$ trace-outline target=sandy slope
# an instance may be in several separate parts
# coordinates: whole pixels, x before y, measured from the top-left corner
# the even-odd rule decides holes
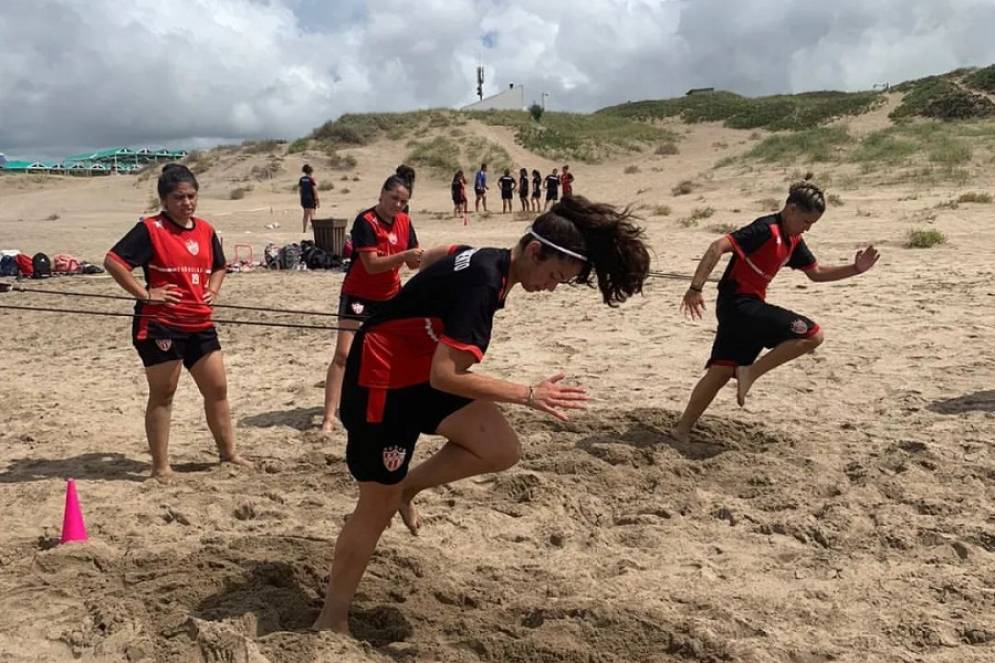
[[[239,444],[261,466],[254,474],[216,466],[194,385],[185,377],[176,398],[171,450],[182,479],[169,487],[148,480],[143,427],[144,379],[128,338],[128,320],[0,312],[0,508],[5,535],[0,545],[0,661],[503,661],[989,661],[995,658],[995,468],[990,249],[995,243],[990,204],[931,210],[960,191],[951,188],[873,187],[858,179],[810,234],[809,245],[826,264],[851,260],[855,248],[874,241],[885,255],[873,273],[841,284],[819,285],[787,272],[772,287],[771,300],[807,313],[825,327],[828,341],[818,351],[758,383],[746,410],[722,393],[691,444],[677,446],[662,434],[682,407],[708,353],[715,322],[689,323],[676,312],[682,283],[651,280],[644,296],[611,311],[586,289],[563,289],[549,296],[513,292],[482,370],[525,382],[562,369],[596,396],[591,410],[564,425],[517,408],[506,408],[524,442],[525,459],[509,473],[468,480],[423,496],[426,526],[417,540],[397,526],[386,533],[359,593],[353,627],[365,644],[306,630],[318,610],[332,542],[356,495],[342,459],[345,440],[315,435],[331,336],[323,332],[227,326],[221,328]],[[716,160],[748,148],[751,134],[702,125],[689,130],[676,157],[630,157],[595,166],[573,164],[579,193],[620,203],[672,207],[671,216],[647,216],[659,270],[688,273],[720,223],[744,224],[762,212],[758,200],[783,197],[792,169],[711,168]],[[125,177],[33,183],[0,177],[0,246],[98,259],[147,206],[151,184]],[[220,229],[227,245],[300,239],[293,183],[302,157],[291,156],[278,180],[258,183],[243,201],[226,198],[252,161],[206,174],[200,212]],[[510,246],[528,222],[512,216],[450,220],[447,182],[422,180],[412,207],[423,244],[454,241]],[[330,311],[342,274],[257,272],[229,276],[224,293],[228,302]],[[405,155],[402,143],[354,150],[360,167],[322,195],[325,215],[348,216],[374,201],[379,183]],[[92,542],[56,548],[67,476],[76,476]],[[950,243],[924,252],[901,248],[905,233],[931,215]],[[93,293],[118,293],[109,278],[57,278],[41,286]],[[0,301],[35,306],[84,302],[9,292]],[[697,228],[683,228],[677,219],[708,205],[717,211]],[[674,198],[670,188],[685,178],[697,182],[695,193]],[[316,165],[319,182],[330,177],[317,155],[303,155]],[[995,189],[987,175],[964,189]],[[427,438],[418,449],[420,459],[439,443]],[[126,309],[96,299],[99,310]]]

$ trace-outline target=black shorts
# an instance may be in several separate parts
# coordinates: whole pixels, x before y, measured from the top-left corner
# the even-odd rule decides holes
[[[314,199],[309,199],[301,198],[301,207],[304,209],[316,209],[316,204]]]
[[[475,192],[476,196],[481,197],[486,195],[486,189],[475,189]]]
[[[819,332],[820,326],[807,317],[765,302],[755,297],[735,296],[720,296],[716,306],[716,315],[718,319],[718,328],[708,365],[744,366],[752,364],[764,348],[773,348],[785,341],[807,338]]]
[[[546,195],[546,200],[549,201],[554,201],[558,200],[558,193],[554,191],[548,191]]]
[[[145,367],[149,367],[171,361],[182,360],[184,366],[189,370],[202,358],[212,352],[222,350],[215,327],[195,332],[187,332],[164,327],[153,322],[148,325],[147,339],[139,340],[133,336],[133,343]]]
[[[363,320],[378,312],[385,302],[383,301],[371,300],[341,293],[337,312],[340,317]]]
[[[502,200],[512,200],[513,198],[513,193],[510,191],[506,192],[502,191]]]
[[[519,196],[522,200],[526,200],[529,198],[529,194],[527,190],[525,191],[520,192]]]
[[[539,190],[535,190],[531,195],[532,198],[537,200],[541,198],[541,191]]]
[[[358,382],[359,366],[362,350],[362,332],[352,344],[343,381],[340,408],[340,418],[347,431],[346,461],[350,472],[357,481],[370,481],[387,485],[397,484],[406,476],[418,437],[422,434],[434,434],[442,421],[448,416],[469,404],[472,400],[434,389],[427,383],[396,389],[371,389],[360,386]]]
[[[461,195],[456,195],[452,197],[452,198],[454,205],[458,205],[466,202],[466,200],[465,196]]]

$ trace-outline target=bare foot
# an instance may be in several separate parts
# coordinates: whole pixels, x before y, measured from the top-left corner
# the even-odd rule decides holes
[[[413,498],[402,496],[401,502],[398,511],[404,523],[410,531],[412,535],[417,536],[420,525],[417,512],[413,504]]]
[[[163,468],[153,468],[151,475],[152,478],[163,484],[168,484],[172,482],[174,478],[174,473],[169,465],[168,465]]]
[[[749,366],[737,366],[735,369],[735,377],[737,381],[737,402],[741,407],[745,407],[746,397],[753,383],[753,379],[750,374]]]
[[[335,432],[336,425],[334,420],[325,420],[321,425],[319,432],[323,434],[330,434]]]
[[[330,631],[349,636],[352,635],[349,629],[347,620],[334,620],[327,617],[322,612],[310,628],[315,631]]]
[[[222,456],[220,460],[221,463],[228,463],[242,466],[251,470],[255,468],[253,463],[245,458],[237,454],[226,456]]]
[[[674,427],[670,432],[670,436],[678,442],[686,444],[690,442],[690,431],[684,430],[679,427]]]

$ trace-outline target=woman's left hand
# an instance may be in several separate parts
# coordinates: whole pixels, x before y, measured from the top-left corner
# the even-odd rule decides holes
[[[212,290],[208,288],[205,291],[202,299],[205,304],[213,306],[217,304],[219,300],[220,296],[218,291]]]
[[[873,245],[869,245],[866,249],[858,251],[855,255],[854,261],[854,265],[858,273],[863,273],[871,269],[878,260],[880,255]]]

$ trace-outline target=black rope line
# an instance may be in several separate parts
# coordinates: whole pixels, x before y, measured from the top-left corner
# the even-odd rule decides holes
[[[362,317],[345,314],[304,310],[284,309],[276,309],[265,307],[225,304],[211,305],[214,308],[222,308],[263,312],[277,314],[287,314],[317,316],[334,317],[349,319],[362,319]],[[91,293],[84,293],[35,288],[12,285],[5,290],[0,290],[1,293],[8,290],[49,295],[105,299],[135,302],[140,300],[126,296]],[[176,303],[185,303],[181,301]]]
[[[81,309],[70,309],[39,307],[34,307],[0,304],[0,309],[7,309],[42,312],[49,312],[99,316],[156,319],[155,316],[130,313],[96,311]],[[289,323],[229,320],[225,319],[213,319],[212,323],[291,328],[325,330],[350,331],[355,332],[355,329],[333,326],[311,325],[305,325]]]

